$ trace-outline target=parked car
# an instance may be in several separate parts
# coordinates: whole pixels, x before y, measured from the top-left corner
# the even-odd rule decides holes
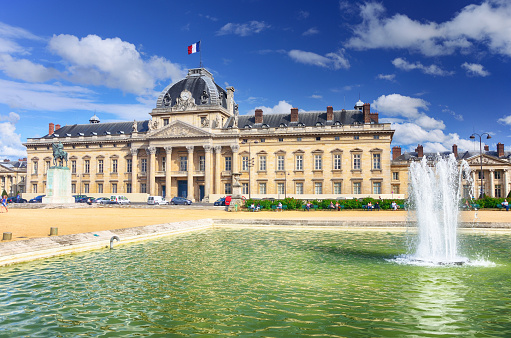
[[[73,195],[73,196],[75,199],[75,203],[78,203],[78,200],[85,198],[88,198],[88,196],[84,195]]]
[[[17,195],[16,197],[11,197],[7,198],[7,203],[25,203],[29,202],[27,200],[20,197],[18,199]]]
[[[192,201],[187,199],[183,197],[175,197],[171,199],[170,204],[177,205],[191,205],[192,203]]]
[[[220,198],[216,201],[214,202],[214,206],[223,206],[227,205],[225,203],[226,198],[225,197],[221,197],[223,198]]]
[[[147,202],[148,205],[167,205],[170,203],[161,196],[149,196]]]
[[[125,205],[129,205],[130,204],[130,200],[126,197],[121,195],[112,195],[110,199],[111,202],[115,204]]]
[[[87,202],[90,198],[91,197],[84,196],[83,197],[75,198],[75,203],[87,203]]]
[[[105,197],[100,197],[95,199],[94,198],[93,203],[102,204],[110,204],[110,202],[111,202],[109,198]]]
[[[44,195],[38,195],[40,196],[36,196],[35,198],[29,200],[29,203],[42,203],[42,198],[46,196]]]

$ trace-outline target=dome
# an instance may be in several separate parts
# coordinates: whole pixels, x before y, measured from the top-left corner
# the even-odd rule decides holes
[[[96,115],[95,113],[89,120],[90,123],[100,123],[100,120]]]
[[[207,70],[203,68],[198,68],[194,69],[190,69],[186,78],[174,84],[167,86],[160,94],[157,101],[156,108],[167,108],[175,106],[184,100],[188,100],[193,99],[194,104],[198,106],[202,105],[217,106],[221,106],[227,109],[227,92],[215,83],[212,74]]]
[[[357,103],[355,104],[355,108],[362,107],[363,107],[364,103],[359,99]]]

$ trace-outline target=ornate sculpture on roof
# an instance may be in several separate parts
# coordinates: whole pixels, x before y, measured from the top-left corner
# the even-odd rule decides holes
[[[201,104],[207,104],[209,97],[209,96],[205,90],[204,90],[201,96]]]
[[[215,119],[215,126],[213,127],[217,128],[221,128],[220,119],[218,115],[217,115]]]
[[[234,107],[234,127],[238,127],[239,112],[238,108],[238,104],[235,104]]]
[[[209,127],[209,119],[207,118],[203,118],[205,119],[201,119],[201,126],[202,128],[206,128]]]
[[[190,109],[195,109],[196,107],[195,101],[193,97],[191,92],[187,90],[183,90],[180,95],[181,96],[176,99],[176,104],[173,109],[180,111],[184,111]]]
[[[135,119],[132,126],[132,132],[136,133],[137,131],[138,133],[138,124]]]
[[[165,106],[170,106],[172,101],[170,94],[167,92],[164,97],[163,100],[164,107]]]
[[[158,122],[157,120],[152,118],[153,119],[149,120],[149,124],[148,126],[150,131],[154,130],[158,128]]]

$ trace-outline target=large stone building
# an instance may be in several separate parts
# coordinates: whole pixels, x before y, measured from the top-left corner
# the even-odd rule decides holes
[[[27,159],[23,158],[16,161],[11,161],[7,159],[3,160],[3,162],[0,162],[0,193],[4,191],[10,196],[15,196],[19,193],[24,193],[25,191],[26,171]]]
[[[31,196],[45,193],[46,171],[52,164],[52,143],[61,142],[68,153],[72,177],[72,193],[96,196],[123,194],[135,201],[145,201],[148,195],[185,196],[195,201],[212,200],[232,193],[233,173],[241,172],[240,181],[245,197],[294,197],[303,199],[360,196],[391,197],[391,143],[394,132],[388,123],[379,123],[377,113],[370,112],[370,105],[359,101],[352,110],[336,110],[327,106],[326,111],[300,112],[296,107],[284,114],[266,114],[261,110],[256,110],[254,115],[239,115],[233,87],[223,89],[215,83],[212,74],[204,68],[190,69],[187,77],[162,91],[147,121],[103,123],[94,115],[88,123],[62,126],[50,124],[48,134],[40,138],[29,138],[25,144],[28,153],[27,190]]]

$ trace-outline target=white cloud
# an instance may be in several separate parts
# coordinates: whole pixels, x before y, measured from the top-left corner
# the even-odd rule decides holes
[[[408,62],[405,58],[397,58],[392,61],[392,63],[396,68],[407,71],[418,69],[424,73],[429,75],[446,76],[454,74],[455,73],[443,70],[439,67],[435,65],[425,66],[421,62],[412,63]]]
[[[484,67],[480,64],[469,63],[465,62],[460,66],[466,70],[468,75],[471,76],[478,76],[485,77],[490,75],[490,73],[484,69]]]
[[[216,35],[225,35],[232,34],[242,36],[247,36],[259,33],[264,30],[270,28],[271,26],[267,24],[263,21],[249,21],[251,22],[240,24],[232,23],[228,23],[223,26],[219,31],[217,31]]]
[[[253,114],[256,108],[257,109],[261,109],[263,110],[263,114],[290,114],[290,111],[293,106],[285,100],[281,100],[278,104],[272,107],[260,106],[259,106],[249,112]]]
[[[380,79],[385,80],[392,81],[394,80],[396,75],[394,74],[378,74],[377,78]]]
[[[422,99],[405,96],[398,94],[392,94],[388,95],[384,95],[380,96],[377,100],[373,101],[372,106],[386,115],[393,116],[400,116],[408,118],[413,119],[419,118],[422,114],[418,109],[428,110],[429,104],[428,102]]]
[[[315,53],[298,50],[292,50],[287,53],[294,61],[305,64],[319,66],[319,67],[330,68],[337,70],[342,68],[347,69],[350,67],[349,61],[344,57],[342,49],[335,53],[329,53],[324,56]]]
[[[313,28],[310,28],[306,31],[303,33],[301,34],[304,36],[310,36],[314,35],[319,34],[319,30],[315,27],[311,27]]]
[[[0,69],[7,75],[12,78],[32,82],[44,82],[53,79],[61,78],[61,73],[57,70],[53,68],[47,68],[42,65],[34,63],[26,59],[16,59],[6,54],[0,54]]]
[[[396,14],[391,17],[385,16],[385,9],[382,4],[373,2],[365,3],[359,7],[363,22],[354,28],[354,36],[347,43],[348,47],[362,50],[382,48],[391,49],[405,49],[421,53],[426,56],[445,55],[453,54],[458,50],[465,51],[474,47],[475,43],[486,46],[492,53],[511,56],[511,2],[500,0],[487,0],[479,4],[467,5],[450,20],[442,23],[416,21],[402,14]]]
[[[111,88],[117,88],[127,92],[141,95],[150,92],[159,80],[171,79],[175,81],[182,78],[186,72],[178,65],[174,64],[163,58],[155,56],[144,61],[134,45],[118,38],[102,39],[94,34],[81,39],[71,35],[62,34],[57,36],[53,36],[49,43],[49,49],[64,59],[68,63],[67,74],[67,79],[75,83],[98,85],[104,85]]]
[[[310,96],[310,98],[317,99],[322,99],[323,97],[322,95],[318,95],[314,94]]]
[[[302,20],[303,19],[307,19],[309,17],[310,13],[308,11],[300,10],[298,13],[298,19]]]
[[[16,128],[15,124],[19,121],[19,115],[11,111],[7,116],[0,115],[0,121],[6,121],[4,122],[0,122],[0,156],[2,157],[17,158],[26,157],[26,148],[22,144],[20,135],[16,133]]]
[[[505,125],[511,126],[511,115],[509,115],[498,119],[498,123]]]

